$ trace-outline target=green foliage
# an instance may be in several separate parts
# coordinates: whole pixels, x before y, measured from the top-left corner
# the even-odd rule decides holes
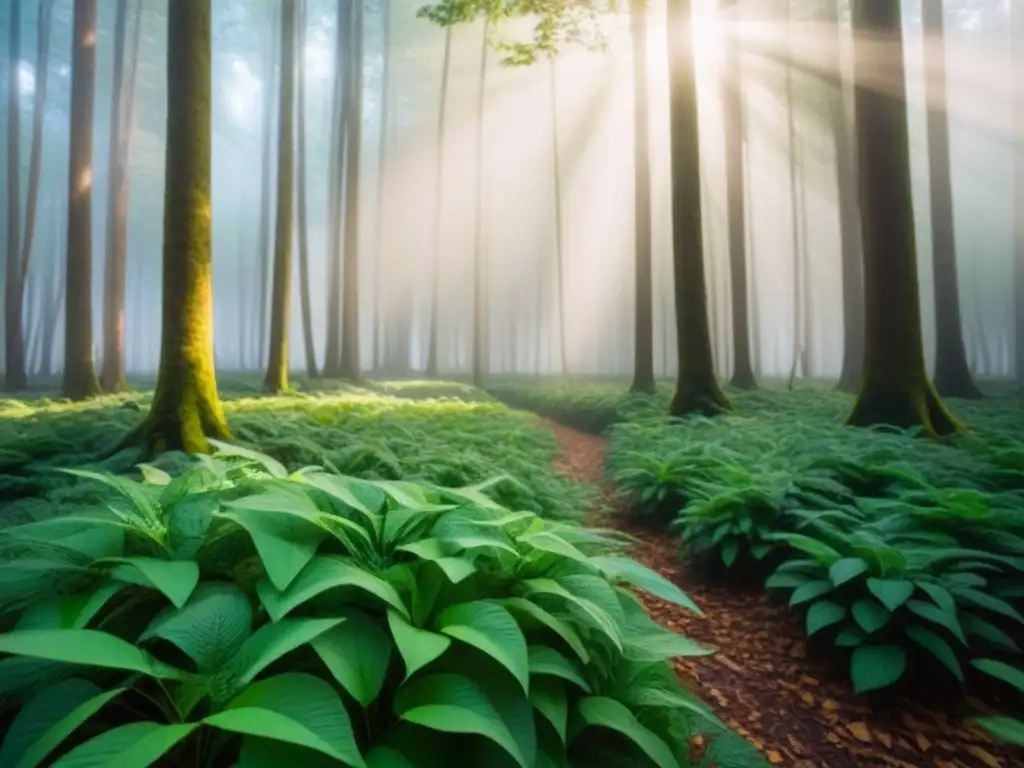
[[[292,472],[271,457],[221,444],[218,456],[202,458],[179,475],[144,467],[142,482],[84,469],[74,473],[101,494],[94,508],[6,529],[0,536],[0,627],[0,704],[17,712],[0,748],[2,764],[30,768],[58,756],[54,766],[105,764],[116,755],[117,765],[269,765],[432,766],[450,763],[454,754],[472,765],[687,765],[690,736],[724,730],[705,706],[682,689],[666,659],[710,652],[649,619],[629,585],[696,610],[675,585],[619,554],[616,539],[499,504],[496,480],[454,489],[402,480],[362,479],[308,467]]]

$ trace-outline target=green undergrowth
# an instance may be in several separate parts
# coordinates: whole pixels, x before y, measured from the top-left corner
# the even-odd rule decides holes
[[[509,478],[495,491],[502,504],[558,519],[579,520],[593,497],[592,490],[562,477],[550,464],[558,452],[554,437],[530,415],[515,411],[467,385],[438,382],[369,382],[360,386],[312,384],[306,390],[278,397],[260,396],[257,381],[228,379],[223,392],[225,410],[235,437],[243,444],[268,454],[292,469],[315,464],[337,472],[372,479],[410,479],[450,486],[468,485],[500,474]],[[97,457],[136,425],[148,409],[151,393],[140,389],[138,393],[104,397],[78,404],[45,397],[0,400],[0,526],[37,518],[97,501],[94,488],[54,470],[65,467],[83,467],[116,473],[131,471],[138,454],[130,449],[100,462]],[[160,459],[159,465],[176,473],[191,462],[185,455],[169,454]]]
[[[0,531],[0,764],[19,768],[87,766],[347,766],[378,768],[439,768],[457,763],[475,766],[602,766],[632,768],[700,765],[727,768],[763,765],[755,749],[727,731],[705,705],[683,688],[667,660],[711,652],[650,619],[633,590],[640,589],[696,612],[697,606],[673,584],[622,555],[622,536],[549,520],[498,502],[499,478],[456,489],[406,481],[362,479],[309,466],[292,472],[271,457],[218,443],[219,455],[202,458],[175,478],[153,465],[141,465],[141,480],[78,469],[68,471],[98,493],[88,509]],[[690,740],[699,733],[710,746],[699,760],[691,757]]]

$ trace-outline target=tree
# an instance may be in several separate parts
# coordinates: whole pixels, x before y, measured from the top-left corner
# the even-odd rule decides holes
[[[1024,4],[1011,4],[1010,11],[1012,15],[1011,50],[1015,54],[1011,65],[1015,74],[1015,82],[1013,123],[1017,139],[1014,164],[1015,214],[1014,244],[1015,258],[1015,355],[1016,379],[1024,383],[1024,139],[1024,87]]]
[[[854,67],[859,194],[861,209],[866,313],[865,354],[861,388],[847,423],[857,426],[884,424],[900,427],[921,426],[930,436],[954,433],[959,426],[939,398],[926,374],[921,329],[912,198],[901,17],[900,5],[887,0],[856,0],[854,7]],[[884,75],[884,89],[867,85]]]
[[[287,389],[289,382],[289,318],[291,291],[294,171],[294,147],[296,4],[287,0],[281,4],[279,94],[278,98],[277,197],[274,242],[273,283],[271,303],[270,340],[267,369],[264,384],[265,392],[280,393]]]
[[[669,410],[674,416],[695,412],[711,415],[730,408],[730,404],[715,377],[711,344],[704,272],[699,139],[692,18],[692,0],[669,0],[667,7],[667,47],[669,59],[670,129],[674,285],[677,338],[679,365],[676,390]]]
[[[751,356],[746,240],[746,199],[744,179],[744,122],[741,49],[738,35],[733,34],[727,45],[723,78],[723,109],[726,167],[726,187],[729,255],[732,313],[733,371],[731,385],[740,389],[754,389],[756,385]],[[732,6],[733,21],[737,26],[741,18],[739,14],[740,2]]]
[[[346,128],[345,225],[344,239],[342,323],[340,369],[341,376],[354,381],[360,377],[359,316],[359,234],[363,59],[363,2],[353,2],[352,7],[352,27],[349,34],[350,46],[347,69],[349,102],[345,105]]]
[[[95,88],[98,0],[77,0],[73,7],[72,75],[70,117],[69,191],[66,285],[65,352],[62,393],[71,400],[80,400],[100,393],[94,369],[92,321],[92,234],[91,215],[93,128]]]
[[[373,366],[376,371],[389,356],[382,354],[382,325],[384,321],[384,315],[382,311],[383,293],[384,252],[382,247],[384,214],[384,192],[387,179],[388,139],[389,134],[391,58],[390,54],[391,36],[390,0],[382,0],[380,5],[382,34],[381,52],[382,60],[380,121],[379,125],[377,177],[374,228],[374,275]]]
[[[486,303],[486,270],[483,231],[485,213],[484,156],[484,133],[486,82],[489,42],[489,23],[484,20],[478,86],[475,145],[476,183],[475,199],[476,205],[474,224],[474,281],[472,361],[473,381],[474,385],[481,388],[485,385],[489,354],[489,327]]]
[[[211,218],[210,196],[211,170],[212,76],[211,0],[168,0],[166,171],[164,199],[161,352],[156,390],[148,417],[126,439],[125,444],[140,443],[145,458],[170,449],[199,454],[209,452],[208,438],[225,440],[231,437],[218,395],[213,356]]]
[[[549,58],[549,84],[552,148],[553,184],[555,227],[556,268],[559,334],[559,352],[560,374],[566,377],[569,372],[567,348],[567,337],[565,289],[564,240],[560,147],[558,113],[558,97],[556,55],[552,54]]]
[[[272,160],[275,95],[276,91],[277,60],[279,56],[280,33],[278,29],[279,17],[274,8],[274,4],[270,4],[270,19],[267,28],[269,36],[269,55],[263,68],[261,95],[262,122],[261,127],[261,183],[260,216],[258,240],[258,299],[256,306],[258,313],[254,325],[257,330],[255,335],[257,340],[256,364],[262,366],[267,358],[268,302],[271,289],[270,213],[273,202],[273,165]]]
[[[307,377],[313,379],[317,377],[317,366],[312,321],[309,269],[309,242],[306,167],[306,82],[307,76],[305,63],[304,46],[300,44],[298,58],[298,105],[297,128],[297,211],[299,283],[304,349]],[[307,8],[305,0],[297,0],[298,7],[300,43],[305,40],[307,28]]]
[[[649,130],[647,74],[647,17],[646,0],[632,0],[630,8],[634,87],[634,180],[635,292],[634,373],[631,392],[653,393],[655,389],[654,358],[652,248]]]

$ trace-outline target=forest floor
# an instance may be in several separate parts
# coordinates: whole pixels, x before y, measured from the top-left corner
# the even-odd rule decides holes
[[[796,768],[844,768],[854,766],[909,768],[1002,768],[1024,765],[1024,760],[951,714],[896,699],[877,706],[854,694],[850,685],[827,660],[809,654],[799,617],[771,601],[763,589],[747,590],[698,578],[679,558],[677,542],[667,536],[643,531],[630,524],[627,503],[607,484],[604,472],[606,440],[545,420],[562,448],[555,467],[575,480],[601,486],[603,508],[619,514],[594,513],[592,523],[623,529],[638,540],[633,556],[681,587],[704,610],[697,616],[679,607],[646,596],[642,597],[652,616],[665,625],[719,650],[714,655],[676,660],[677,672],[711,705],[721,719],[761,750],[772,764]]]

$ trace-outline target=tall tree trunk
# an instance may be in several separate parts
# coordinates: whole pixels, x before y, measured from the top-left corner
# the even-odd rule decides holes
[[[708,304],[705,284],[701,208],[700,147],[693,39],[692,0],[669,0],[667,15],[667,46],[669,57],[670,127],[674,282],[677,340],[679,364],[676,391],[670,406],[673,416],[694,412],[712,414],[728,409],[730,405],[715,377],[708,319]]]
[[[728,233],[732,317],[733,372],[730,384],[739,389],[757,388],[751,357],[751,349],[746,241],[746,195],[744,185],[744,132],[743,82],[740,38],[735,32],[728,42],[723,77],[723,93]],[[732,10],[734,23],[741,22],[738,1]]]
[[[632,392],[654,393],[655,388],[654,357],[652,251],[649,130],[647,75],[647,17],[646,0],[631,0],[630,13],[633,56],[634,97],[634,195],[635,217],[634,229],[635,245],[635,308],[634,352]]]
[[[481,48],[476,123],[475,150],[475,164],[477,173],[475,194],[476,208],[474,239],[474,269],[472,367],[474,385],[483,389],[487,377],[490,348],[489,341],[489,325],[486,307],[487,298],[485,294],[487,283],[483,231],[485,214],[484,153],[484,134],[486,79],[489,43],[489,19],[485,18]]]
[[[383,310],[383,291],[384,251],[382,247],[384,215],[384,194],[387,178],[388,132],[390,112],[390,81],[391,59],[390,55],[391,35],[390,0],[381,0],[382,52],[382,71],[380,105],[380,119],[378,139],[378,159],[374,231],[373,340],[373,366],[376,371],[389,356],[382,354],[382,326],[387,316]]]
[[[262,116],[261,139],[261,190],[259,235],[258,239],[259,297],[256,305],[259,313],[255,323],[257,343],[256,365],[262,367],[268,358],[267,335],[270,325],[268,302],[270,297],[271,263],[270,241],[271,237],[271,207],[273,203],[273,170],[274,108],[277,94],[276,79],[277,60],[280,55],[279,46],[278,14],[272,6],[268,26],[270,38],[270,53],[264,68],[261,102]]]
[[[1011,70],[1014,74],[1014,92],[1013,135],[1017,137],[1014,162],[1014,200],[1015,302],[1015,338],[1014,361],[1017,381],[1024,382],[1024,142],[1021,138],[1024,134],[1024,5],[1018,3],[1011,6],[1012,21],[1011,38]]]
[[[309,270],[309,245],[306,164],[306,70],[304,50],[307,26],[307,11],[306,0],[298,0],[299,33],[298,74],[297,159],[297,206],[299,286],[304,347],[307,377],[314,380],[317,376],[316,352],[313,333]]]
[[[947,104],[944,0],[933,0],[922,4],[922,21],[925,38],[925,58],[928,150],[930,174],[931,227],[933,248],[934,292],[936,328],[936,361],[934,385],[940,395],[950,397],[981,398],[981,393],[975,385],[967,363],[961,318],[950,161],[949,130]]]
[[[569,374],[567,347],[565,271],[564,258],[564,240],[562,206],[561,173],[558,109],[558,95],[556,58],[553,54],[550,58],[549,79],[552,149],[554,206],[556,246],[556,266],[559,336],[560,373],[563,377]]]
[[[73,14],[72,77],[69,167],[69,197],[66,282],[65,354],[62,394],[72,400],[79,400],[96,395],[99,391],[93,360],[92,305],[92,236],[91,215],[93,124],[96,62],[97,0],[76,0]]]
[[[837,2],[829,0],[823,4],[825,11],[823,22],[835,30],[834,53],[826,64],[835,71],[835,81],[828,93],[828,113],[836,161],[836,177],[839,213],[844,341],[842,366],[837,389],[851,393],[856,391],[860,382],[864,353],[864,324],[865,320],[862,251],[860,237],[860,214],[857,193],[856,161],[854,143],[851,139],[851,120],[846,107],[847,79],[843,73],[840,53],[842,46],[842,28],[839,21]]]
[[[790,222],[793,264],[793,288],[792,299],[793,321],[793,353],[787,387],[792,390],[800,362],[803,358],[803,321],[801,253],[802,244],[800,236],[799,221],[798,185],[799,180],[797,155],[798,151],[795,118],[795,104],[793,84],[793,71],[792,46],[793,28],[791,0],[783,0],[786,17],[787,41],[787,58],[785,73],[785,80],[787,107],[789,166]],[[807,377],[807,370],[802,370],[803,375]]]
[[[5,388],[10,391],[23,390],[27,384],[27,376],[25,366],[25,345],[23,329],[23,300],[19,290],[22,280],[20,273],[20,248],[21,244],[20,227],[20,177],[21,173],[20,144],[20,104],[21,98],[19,69],[21,41],[21,0],[10,0],[9,17],[9,35],[7,151],[7,251],[5,281]]]
[[[287,0],[281,4],[280,45],[280,61],[278,105],[277,183],[273,281],[268,362],[264,386],[265,391],[276,393],[286,390],[289,385],[289,330],[291,289],[294,174],[295,55],[296,17],[295,2]]]
[[[103,359],[100,374],[100,384],[105,391],[116,392],[126,389],[124,336],[128,186],[128,167],[135,108],[135,93],[138,51],[141,33],[142,3],[136,3],[134,32],[130,57],[130,72],[125,86],[125,51],[128,17],[128,0],[118,0],[115,28],[114,79],[110,119],[110,144],[108,162],[108,204],[106,226],[106,257],[104,282],[103,333]]]
[[[438,113],[438,127],[435,160],[435,173],[433,235],[433,267],[431,289],[429,335],[426,374],[430,377],[437,377],[439,370],[438,349],[442,229],[441,220],[443,205],[443,165],[448,87],[453,27],[449,25],[445,29],[444,55]]]
[[[203,454],[210,449],[208,438],[231,439],[218,395],[213,357],[211,218],[210,200],[212,67],[211,0],[168,0],[167,121],[165,151],[166,178],[164,200],[163,269],[161,351],[157,385],[149,415],[126,442],[140,442],[144,458],[170,449]]]
[[[950,434],[959,428],[926,376],[921,328],[913,212],[901,14],[899,5],[888,0],[856,0],[854,8],[856,109],[866,308],[865,356],[862,386],[847,423],[858,426],[885,424],[901,427],[922,426],[927,434]],[[881,75],[885,77],[885,90],[875,90],[867,85]]]
[[[348,64],[349,100],[346,106],[347,161],[345,183],[345,229],[344,234],[342,343],[340,364],[342,377],[351,380],[359,379],[361,371],[359,313],[359,240],[361,145],[363,82],[363,4],[357,1],[353,5]]]

